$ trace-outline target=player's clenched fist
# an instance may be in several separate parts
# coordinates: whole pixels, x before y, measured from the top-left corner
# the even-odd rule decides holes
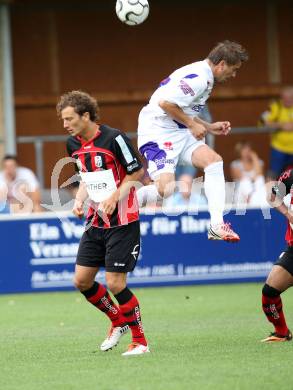
[[[220,121],[218,122],[210,123],[208,129],[209,133],[216,135],[227,135],[231,130],[231,125],[229,121]]]
[[[107,199],[103,201],[99,204],[99,209],[108,214],[112,215],[116,208],[119,198],[119,193],[120,192],[116,191]]]

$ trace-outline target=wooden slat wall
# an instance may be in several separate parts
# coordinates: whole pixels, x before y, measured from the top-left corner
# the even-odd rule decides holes
[[[17,135],[62,134],[62,127],[55,114],[56,95],[72,89],[82,89],[95,94],[101,103],[103,121],[126,130],[135,130],[138,112],[158,82],[179,66],[205,57],[212,46],[219,41],[227,38],[241,42],[250,52],[250,61],[240,70],[236,79],[216,88],[212,96],[210,106],[214,119],[228,119],[236,126],[256,124],[259,115],[266,107],[270,99],[278,94],[279,86],[270,86],[268,75],[266,1],[228,2],[208,2],[204,5],[191,1],[171,2],[160,0],[153,1],[150,17],[145,24],[134,28],[125,26],[118,21],[114,12],[115,0],[83,1],[84,7],[60,0],[56,2],[41,3],[34,1],[15,1],[12,10],[13,55],[14,65]],[[277,6],[278,38],[280,50],[281,82],[293,84],[292,21],[289,10],[293,10],[289,1],[279,1]],[[49,184],[50,171],[56,160],[64,155],[64,145],[50,145],[45,155],[45,164],[47,168],[46,184]],[[216,147],[229,163],[235,139],[231,137],[217,140]],[[25,145],[18,148],[21,163],[34,168],[33,147]],[[269,145],[266,134],[256,137],[256,143],[261,143],[263,156],[267,161],[267,152],[263,152],[263,145]]]

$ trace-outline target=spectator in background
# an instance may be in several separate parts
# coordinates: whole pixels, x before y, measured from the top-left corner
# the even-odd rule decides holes
[[[195,177],[197,173],[197,168],[191,165],[178,165],[176,168],[175,174],[175,178],[177,181],[180,180],[180,177],[185,174],[193,178],[195,178]]]
[[[236,144],[235,149],[238,159],[231,162],[230,169],[230,173],[232,180],[236,183],[235,196],[234,200],[238,203],[246,203],[258,207],[262,206],[267,203],[266,200],[265,178],[263,174],[264,163],[258,156],[256,152],[252,148],[249,142],[244,141]]]
[[[38,180],[33,172],[27,168],[18,166],[17,157],[10,155],[6,155],[2,161],[2,170],[0,173],[0,203],[5,204],[9,207],[11,213],[20,213],[37,212],[42,211],[40,204],[40,193]]]
[[[164,206],[169,207],[186,207],[190,208],[194,207],[197,208],[198,206],[207,205],[207,200],[205,196],[193,186],[194,182],[194,175],[190,174],[187,172],[180,175],[177,180],[180,186],[178,191],[177,191],[172,195],[164,200]],[[203,181],[201,187],[203,189]]]
[[[8,214],[10,213],[10,209],[6,201],[1,199],[0,200],[0,214]]]
[[[277,178],[284,169],[293,163],[293,86],[289,86],[282,89],[280,97],[280,100],[274,102],[270,105],[269,110],[263,113],[260,121],[265,125],[275,129],[271,136],[271,152],[270,159],[269,176],[273,179]]]

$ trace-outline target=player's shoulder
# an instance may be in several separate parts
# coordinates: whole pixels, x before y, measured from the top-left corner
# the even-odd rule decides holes
[[[116,128],[103,124],[99,126],[99,128],[103,136],[107,138],[112,140],[116,140],[119,136],[123,138],[127,138],[127,135],[122,131]]]
[[[211,75],[208,68],[207,67],[207,63],[204,61],[199,61],[187,65],[179,69],[178,70],[177,75],[178,75],[180,79],[184,79],[187,82],[192,84],[196,84],[198,86],[203,85],[201,86],[206,87],[208,82],[211,78]]]
[[[205,73],[205,68],[202,60],[198,62],[196,62],[190,63],[179,68],[174,72],[175,74],[175,72],[182,75],[186,75],[189,76],[190,79],[194,79],[203,76]]]
[[[71,154],[76,150],[80,149],[81,145],[81,142],[77,137],[71,136],[67,138],[66,145],[67,149],[69,153],[70,154]]]
[[[122,133],[119,129],[117,129],[105,124],[101,124],[99,127],[99,131],[100,130],[102,134],[106,134],[113,137]]]
[[[293,167],[291,167],[282,172],[278,179],[278,182],[290,182],[292,186],[293,182]]]

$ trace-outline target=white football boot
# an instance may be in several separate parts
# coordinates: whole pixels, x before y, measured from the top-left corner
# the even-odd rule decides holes
[[[150,352],[149,347],[138,343],[133,342],[133,343],[130,344],[127,351],[123,353],[122,352],[122,356],[126,356],[139,355]]]
[[[101,352],[102,351],[106,351],[110,350],[114,347],[119,343],[121,337],[128,332],[129,332],[129,326],[127,325],[120,327],[115,327],[111,326],[107,337],[103,342],[100,347]]]
[[[237,242],[241,241],[239,235],[232,230],[231,225],[230,223],[222,223],[214,226],[210,226],[209,230],[208,231],[208,239],[211,240],[223,240],[227,242]]]

